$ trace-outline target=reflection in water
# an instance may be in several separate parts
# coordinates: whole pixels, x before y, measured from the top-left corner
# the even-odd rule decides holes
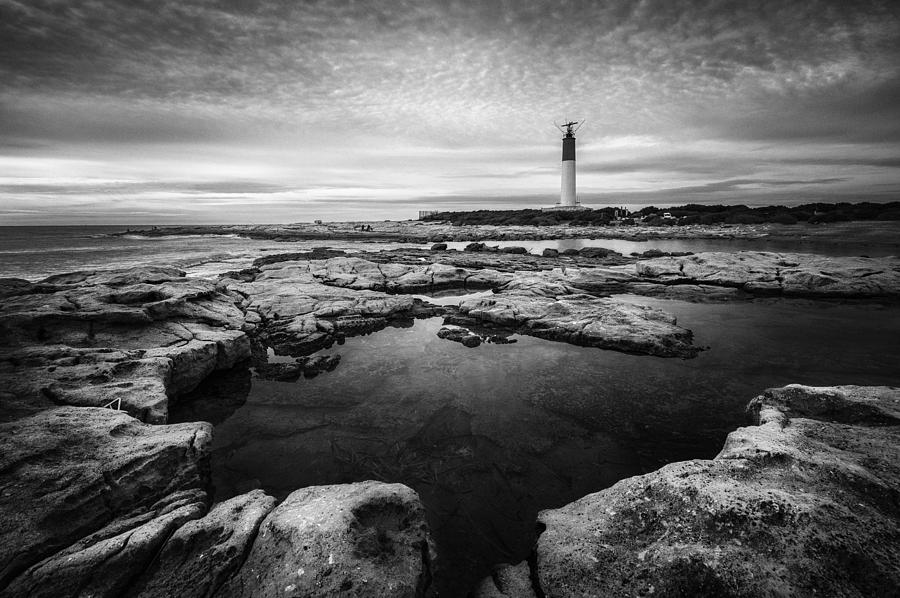
[[[559,506],[628,476],[643,473],[675,460],[714,457],[728,432],[744,422],[743,406],[764,388],[795,382],[814,384],[900,384],[896,364],[900,355],[900,309],[781,301],[713,305],[630,297],[634,302],[655,305],[676,315],[680,324],[694,330],[696,343],[711,347],[692,360],[636,356],[519,336],[516,344],[469,347],[437,338],[441,318],[417,321],[411,329],[389,328],[327,350],[341,355],[340,365],[332,372],[291,383],[254,379],[246,402],[216,428],[212,464],[217,501],[258,486],[281,498],[301,486],[371,479],[405,483],[420,492],[439,551],[437,582],[441,596],[461,596],[497,562],[518,562],[527,556],[534,538],[536,511]]]

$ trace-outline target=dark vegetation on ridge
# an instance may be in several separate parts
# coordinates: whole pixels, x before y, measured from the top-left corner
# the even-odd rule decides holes
[[[768,223],[795,224],[799,222],[818,223],[865,220],[900,220],[900,202],[880,203],[865,202],[861,203],[818,203],[789,207],[783,206],[749,207],[745,205],[706,205],[690,204],[683,206],[667,208],[648,206],[618,221],[623,224],[676,225],[708,224],[759,224]],[[564,211],[545,211],[538,209],[508,210],[483,210],[464,212],[440,212],[421,218],[427,221],[448,221],[455,225],[522,225],[547,226],[567,223],[575,226],[604,225],[615,221],[617,214],[621,216],[622,208],[606,208]]]

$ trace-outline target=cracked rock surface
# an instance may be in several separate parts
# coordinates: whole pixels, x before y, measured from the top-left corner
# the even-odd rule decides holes
[[[700,349],[692,345],[692,332],[678,326],[674,317],[658,309],[633,304],[616,299],[585,294],[560,281],[553,281],[541,276],[530,276],[520,272],[516,279],[495,291],[494,296],[469,299],[460,302],[459,313],[480,322],[488,322],[513,329],[524,334],[581,345],[665,357],[694,357]]]
[[[229,368],[250,356],[250,342],[243,331],[244,318],[231,297],[223,293],[210,281],[185,278],[184,273],[174,268],[144,267],[118,270],[79,272],[49,277],[37,283],[9,288],[0,301],[0,380],[4,389],[4,417],[18,409],[25,413],[55,405],[102,406],[114,401],[124,410],[145,421],[163,423],[167,418],[169,400],[194,388],[214,370]]]
[[[635,266],[636,274],[646,282],[655,282],[671,287],[686,285],[702,285],[738,289],[752,295],[777,295],[816,298],[900,298],[900,257],[875,258],[861,257],[828,257],[814,254],[741,251],[743,252],[709,252],[677,257],[663,257],[640,261]]]
[[[387,484],[369,481],[352,484],[309,487],[295,491],[270,513],[262,523],[256,540],[240,572],[220,591],[223,596],[269,597],[280,596],[336,596],[341,595],[414,597],[422,595],[430,582],[430,540],[424,518],[424,510],[415,492],[402,484]]]
[[[60,407],[14,422],[0,425],[0,470],[3,479],[0,494],[0,587],[5,595],[64,595],[63,588],[92,588],[100,594],[116,593],[135,571],[129,561],[151,556],[177,524],[199,515],[205,499],[204,461],[211,438],[211,425],[202,422],[164,426],[145,425],[125,413],[100,408]],[[123,556],[122,563],[109,561],[118,554]]]
[[[748,405],[756,424],[733,431],[716,459],[677,462],[645,475],[625,479],[613,486],[558,509],[541,512],[538,520],[545,529],[536,542],[533,567],[518,571],[519,578],[532,576],[547,597],[649,595],[715,597],[728,596],[892,596],[900,594],[900,491],[900,390],[895,388],[846,386],[821,388],[791,385],[767,391]]]

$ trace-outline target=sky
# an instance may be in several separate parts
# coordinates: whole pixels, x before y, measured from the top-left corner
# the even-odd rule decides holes
[[[634,2],[495,0],[472,2],[244,0],[0,0],[0,224],[133,224],[254,223],[415,218],[419,210],[517,209],[550,206],[559,200],[561,143],[554,121],[586,120],[577,137],[578,197],[586,206],[708,203],[764,205],[846,201],[888,201],[900,199],[900,2],[639,0]]]

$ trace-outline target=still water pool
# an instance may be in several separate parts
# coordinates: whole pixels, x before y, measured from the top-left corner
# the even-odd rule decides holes
[[[517,562],[527,557],[534,538],[535,516],[540,509],[557,507],[630,476],[650,471],[670,461],[714,457],[728,432],[745,422],[744,405],[765,388],[796,382],[817,385],[854,384],[900,384],[900,307],[845,305],[779,300],[709,305],[628,296],[631,301],[657,306],[676,315],[680,324],[694,331],[696,344],[709,348],[691,361],[638,356],[518,336],[515,344],[468,347],[436,337],[443,320],[434,318],[352,339],[321,353],[342,355],[340,365],[332,372],[291,383],[260,380],[242,369],[214,378],[185,400],[174,416],[180,420],[207,419],[216,423],[212,468],[217,501],[259,486],[279,498],[302,486],[373,479],[404,483],[417,490],[426,506],[438,553],[436,581],[441,596],[461,596],[498,562]]]

